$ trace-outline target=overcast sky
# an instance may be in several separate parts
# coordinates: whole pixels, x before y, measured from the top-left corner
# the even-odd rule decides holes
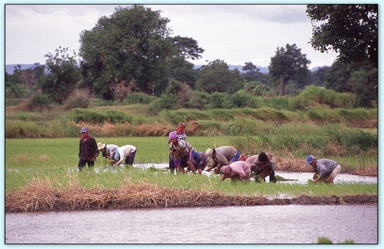
[[[168,27],[173,31],[172,36],[190,37],[196,40],[199,46],[205,50],[201,60],[192,62],[200,65],[218,59],[232,65],[243,65],[247,62],[251,62],[257,66],[267,67],[275,54],[277,47],[284,47],[288,44],[296,44],[312,63],[308,67],[329,66],[333,63],[337,56],[336,52],[323,53],[314,50],[309,43],[312,32],[311,20],[306,15],[306,5],[258,5],[144,5],[154,10],[161,10],[161,16],[169,19]],[[52,53],[60,46],[78,52],[80,47],[80,33],[84,30],[91,30],[101,16],[109,16],[114,13],[116,5],[5,5],[5,50],[6,64],[29,64],[38,63],[45,64],[46,59],[44,55],[50,52]]]

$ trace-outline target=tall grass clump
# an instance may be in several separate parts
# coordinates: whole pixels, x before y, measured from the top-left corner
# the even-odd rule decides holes
[[[339,108],[341,109],[336,109],[337,114],[343,121],[348,122],[358,123],[377,118],[377,110],[376,108],[372,109],[363,108],[349,109],[343,109]]]
[[[41,135],[45,133],[42,131],[42,127],[36,122],[26,121],[16,120],[14,121],[10,120],[6,120],[5,127],[5,136],[8,138],[36,138],[41,136]]]
[[[207,111],[202,111],[195,109],[179,109],[177,110],[164,110],[159,113],[159,117],[165,120],[169,123],[176,125],[180,122],[185,122],[191,120],[204,119],[208,119],[209,117],[206,112]]]
[[[113,123],[121,123],[119,122],[125,123],[123,122],[131,123],[133,118],[132,115],[127,114],[122,112],[111,109],[107,110],[98,110],[82,109],[76,108],[72,110],[72,112],[71,119],[75,121],[77,123],[83,122],[90,123],[102,123],[106,122]]]
[[[127,96],[123,102],[125,104],[131,105],[132,104],[147,104],[152,103],[150,102],[154,100],[154,97],[146,94],[145,93],[137,92],[133,92]]]

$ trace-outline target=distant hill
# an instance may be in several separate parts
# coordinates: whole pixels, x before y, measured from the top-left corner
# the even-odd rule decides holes
[[[9,74],[13,74],[14,70],[14,68],[18,65],[16,64],[8,64],[10,65],[6,65],[6,72]],[[243,66],[239,65],[229,65],[229,69],[233,71],[236,67],[240,72],[241,73],[245,73],[242,69]],[[18,64],[20,65],[22,70],[28,69],[33,67],[35,65],[33,64]],[[256,66],[260,71],[262,73],[268,73],[269,71],[267,67],[264,67]],[[311,69],[312,72],[316,71],[320,68],[318,67],[316,67]],[[203,65],[194,65],[195,70],[196,69],[201,67]]]
[[[9,74],[13,74],[14,70],[14,69],[18,64],[10,64],[6,65],[6,72]],[[239,65],[229,65],[229,69],[232,70],[234,70],[236,67],[241,73],[245,73],[244,72],[242,69],[243,66]],[[35,65],[33,64],[19,64],[20,65],[22,70],[28,69],[33,67]],[[258,70],[259,68],[262,73],[268,73],[268,68],[264,67],[259,67],[257,66]],[[194,68],[196,69],[201,67],[203,65],[195,65]]]
[[[232,70],[237,69],[241,72],[239,73],[244,73],[246,72],[242,70],[242,67],[244,66],[238,65],[228,65],[229,69]],[[261,70],[259,71],[262,73],[268,73],[269,71],[267,67],[263,67],[257,66],[256,67]],[[194,69],[197,69],[201,67],[203,65],[194,65]]]
[[[33,67],[35,65],[33,64],[10,64],[6,65],[6,72],[9,74],[13,74],[15,67],[17,67],[19,65],[21,66],[21,70],[25,70]]]

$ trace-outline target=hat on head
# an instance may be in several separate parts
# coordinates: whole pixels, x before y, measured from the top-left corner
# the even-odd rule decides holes
[[[315,160],[314,156],[310,155],[308,156],[306,162],[307,160],[307,164],[311,164],[313,161],[314,158]]]
[[[213,150],[214,149],[211,148],[207,149],[205,153],[207,157],[212,157],[213,151]]]
[[[98,150],[100,150],[105,148],[105,142],[104,144],[99,142],[98,144],[97,142]]]
[[[231,170],[230,166],[222,166],[220,170],[221,173],[224,174],[229,174]]]
[[[177,138],[177,134],[176,131],[173,131],[169,133],[169,139],[176,139]]]
[[[87,127],[83,127],[81,130],[81,133],[87,133],[88,131]]]

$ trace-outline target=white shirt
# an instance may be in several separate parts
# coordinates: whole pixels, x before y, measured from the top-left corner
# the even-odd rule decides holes
[[[120,156],[120,159],[117,163],[116,161],[116,165],[118,165],[124,162],[125,158],[129,156],[131,152],[132,153],[136,151],[136,147],[132,145],[124,145],[126,146],[122,146],[118,148],[118,152]]]

